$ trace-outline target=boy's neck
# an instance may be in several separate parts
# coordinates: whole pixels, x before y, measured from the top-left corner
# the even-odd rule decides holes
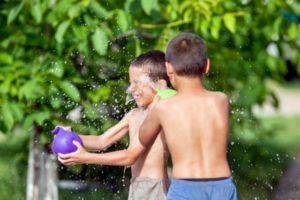
[[[179,76],[176,78],[177,80],[176,88],[178,93],[182,94],[186,94],[198,92],[202,92],[206,91],[206,90],[201,81],[201,78],[199,77],[189,77]]]

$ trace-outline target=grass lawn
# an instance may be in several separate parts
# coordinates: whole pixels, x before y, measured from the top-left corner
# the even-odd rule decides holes
[[[59,199],[64,200],[74,200],[72,199],[81,200],[127,200],[127,193],[119,191],[112,193],[111,191],[103,189],[88,189],[90,190],[80,191],[60,190],[59,193]]]
[[[11,157],[6,157],[4,153],[5,152],[0,151],[1,158],[0,161],[0,199],[20,200],[25,199],[25,185],[26,181],[24,175],[25,171],[21,172],[19,167],[21,167],[15,159]],[[23,166],[22,170],[26,170],[28,166]]]
[[[231,158],[231,166],[233,167],[234,171],[233,175],[237,184],[239,195],[239,199],[271,199],[272,194],[276,189],[279,180],[288,164],[294,160],[296,154],[300,154],[300,149],[299,145],[300,137],[300,125],[299,127],[300,116],[282,117],[284,116],[274,116],[270,117],[260,117],[260,128],[254,127],[249,128],[242,133],[246,139],[243,141],[238,141],[243,144],[235,145],[232,149],[234,158]]]
[[[285,117],[279,116],[276,116],[272,117],[266,117],[262,118],[262,124],[265,128],[274,130],[274,136],[270,141],[283,148],[289,151],[289,153],[296,154],[300,153],[300,147],[299,143],[300,139],[300,116],[295,116]]]

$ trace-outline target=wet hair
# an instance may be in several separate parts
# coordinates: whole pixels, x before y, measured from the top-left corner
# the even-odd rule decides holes
[[[182,33],[171,40],[167,48],[166,55],[166,61],[170,63],[174,68],[175,72],[180,76],[188,76],[192,77],[201,76],[204,72],[207,61],[206,52],[206,48],[204,43],[202,39],[198,36],[194,34],[190,33]]]
[[[149,78],[154,82],[158,81],[159,79],[163,79],[167,82],[167,86],[171,86],[170,81],[168,76],[167,73],[165,65],[165,54],[161,51],[157,50],[153,50],[147,52],[140,55],[135,59],[132,62],[130,66],[133,67],[143,68],[148,74]]]

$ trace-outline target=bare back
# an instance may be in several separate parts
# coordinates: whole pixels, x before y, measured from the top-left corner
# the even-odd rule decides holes
[[[155,140],[153,144],[146,152],[141,155],[131,168],[132,173],[132,177],[136,177],[138,176],[151,178],[156,179],[167,179],[167,164],[168,154],[166,145],[162,137],[162,134],[160,133]],[[136,145],[141,145],[139,139],[138,130],[144,119],[147,113],[142,108],[138,108],[133,110],[130,114],[129,121],[129,133],[130,141],[129,148]]]
[[[231,175],[227,160],[226,154],[228,131],[228,104],[227,97],[223,93],[217,92],[204,91],[202,93],[190,95],[179,94],[170,99],[160,103],[158,106],[159,114],[159,118],[164,131],[167,144],[172,158],[173,168],[173,176],[176,178],[204,178],[227,177]]]

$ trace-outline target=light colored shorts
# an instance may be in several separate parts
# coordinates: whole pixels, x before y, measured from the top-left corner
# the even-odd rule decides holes
[[[212,180],[214,179],[206,180],[200,180],[176,179],[172,179],[169,191],[168,190],[167,200],[237,200],[237,193],[235,185],[231,177],[230,177],[219,180]]]
[[[130,184],[128,200],[165,200],[166,198],[167,192],[169,185],[169,180],[165,180],[155,179],[144,177],[135,177],[131,179],[131,184]]]

